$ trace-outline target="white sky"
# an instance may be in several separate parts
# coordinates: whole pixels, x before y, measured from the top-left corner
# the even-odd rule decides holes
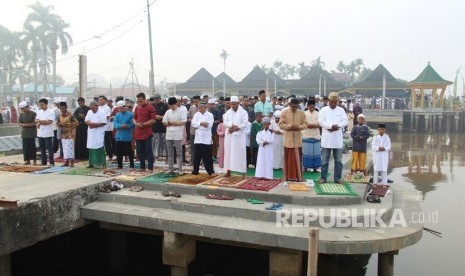
[[[227,60],[226,72],[238,82],[257,64],[270,66],[275,59],[296,65],[303,60],[308,64],[320,54],[328,70],[335,69],[339,60],[349,61],[361,57],[367,66],[373,69],[381,62],[396,77],[408,80],[415,78],[429,61],[443,78],[453,81],[457,69],[465,63],[463,28],[465,24],[465,1],[461,0],[388,0],[218,0],[157,0],[151,9],[154,48],[155,80],[157,84],[162,80],[183,82],[203,66],[215,76],[223,71],[223,62],[219,55],[223,48],[231,55]],[[141,83],[148,85],[149,58],[147,21],[144,15],[146,0],[41,0],[42,4],[53,5],[55,12],[71,25],[69,31],[75,43],[88,39],[105,31],[138,13],[144,21],[120,38],[97,50],[86,53],[88,57],[88,73],[101,75],[113,83],[122,84],[128,72],[130,59],[134,59],[136,72]],[[37,0],[1,0],[0,24],[14,31],[20,31],[29,10],[27,6]],[[134,20],[96,39],[71,47],[68,55],[59,59],[79,54],[109,41],[137,24],[138,20]],[[67,83],[78,81],[78,57],[73,57],[57,64],[59,74],[63,76]]]

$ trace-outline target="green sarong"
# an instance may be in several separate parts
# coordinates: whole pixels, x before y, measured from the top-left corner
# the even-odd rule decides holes
[[[106,148],[102,147],[98,149],[89,149],[89,165],[93,165],[96,168],[104,168],[102,167],[106,166],[106,158],[105,149]]]

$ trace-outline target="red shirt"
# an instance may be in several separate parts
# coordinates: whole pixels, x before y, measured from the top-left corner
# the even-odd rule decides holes
[[[156,112],[154,107],[150,104],[146,104],[144,105],[137,105],[137,106],[134,112],[134,120],[138,123],[144,123],[152,119],[155,120],[156,118]],[[136,126],[135,129],[134,138],[137,140],[145,140],[150,137],[152,136],[152,127],[150,126],[146,126],[142,128]]]

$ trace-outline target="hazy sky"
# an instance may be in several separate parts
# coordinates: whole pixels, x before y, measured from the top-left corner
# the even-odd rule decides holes
[[[464,30],[465,22],[465,1],[461,0],[409,0],[260,0],[157,0],[151,9],[155,73],[157,85],[161,80],[183,82],[200,68],[204,67],[216,76],[223,71],[223,62],[219,55],[223,48],[231,55],[227,60],[226,72],[238,82],[257,64],[271,65],[276,58],[292,65],[304,61],[308,64],[320,54],[328,71],[335,68],[339,60],[348,61],[362,57],[367,67],[374,69],[381,62],[396,77],[408,80],[415,78],[429,61],[444,78],[453,81],[456,69],[465,64]],[[70,56],[86,53],[88,57],[88,74],[101,74],[112,83],[123,82],[129,70],[129,61],[134,58],[136,72],[141,83],[148,84],[149,59],[147,22],[145,10],[146,0],[42,0],[41,3],[54,6],[54,11],[70,24],[69,32],[76,43],[88,40],[71,48],[67,56],[59,56],[58,59],[70,58],[57,64],[58,72],[70,83],[78,80],[78,58]],[[0,24],[14,31],[20,31],[29,11],[28,6],[36,0],[1,0]],[[133,19],[98,38],[90,39],[129,19]],[[86,52],[105,43],[109,43],[96,50]],[[128,32],[116,40],[109,42],[127,31]]]

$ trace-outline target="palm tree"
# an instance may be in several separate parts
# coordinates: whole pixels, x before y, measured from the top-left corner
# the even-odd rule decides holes
[[[23,54],[24,59],[23,60],[23,64],[28,67],[28,72],[32,74],[34,81],[34,93],[37,93],[37,89],[39,84],[38,69],[38,65],[39,65],[38,61],[40,52],[40,47],[39,35],[37,30],[34,26],[30,25],[25,25],[23,30],[20,36],[21,37]]]
[[[56,68],[56,60],[57,50],[59,46],[58,43],[61,45],[61,54],[65,55],[68,51],[68,48],[73,42],[71,35],[64,30],[70,26],[70,25],[63,20],[60,16],[56,16],[56,18],[51,24],[53,28],[51,32],[48,39],[50,42],[51,57],[53,66],[53,92],[56,93],[56,85],[57,81]]]
[[[224,64],[224,71],[223,71],[225,74],[226,60],[229,56],[229,52],[228,54],[227,51],[224,49],[223,48],[221,54],[220,52],[220,56],[223,60]]]
[[[307,73],[310,71],[310,66],[306,65],[305,62],[300,62],[302,63],[298,63],[298,68],[296,69],[299,76],[301,78]]]
[[[324,69],[325,65],[325,62],[321,60],[321,55],[319,55],[316,59],[311,61],[311,66],[312,68],[317,67],[321,69]]]

